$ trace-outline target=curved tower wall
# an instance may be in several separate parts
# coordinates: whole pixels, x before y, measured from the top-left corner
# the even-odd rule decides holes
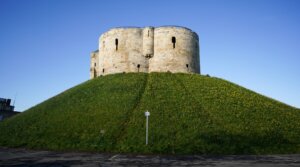
[[[92,52],[91,57],[91,68],[90,73],[91,79],[95,77],[93,70],[94,68],[97,76],[116,73],[131,72],[169,72],[200,73],[199,54],[199,41],[196,33],[184,27],[170,27],[162,27],[156,28],[152,27],[138,28],[114,28],[101,35],[99,39],[99,52]]]
[[[158,28],[155,28],[154,33],[154,56],[149,61],[150,66],[149,67],[149,72],[168,72],[166,71],[175,72],[182,72],[186,73],[190,72],[195,73],[200,73],[199,56],[199,47],[198,35],[192,31],[188,29],[181,27],[162,27]]]
[[[132,72],[147,72],[148,68],[144,57],[142,54],[142,29],[138,28],[115,28],[103,34],[100,38],[99,54],[100,74],[98,75],[103,75],[115,73]]]

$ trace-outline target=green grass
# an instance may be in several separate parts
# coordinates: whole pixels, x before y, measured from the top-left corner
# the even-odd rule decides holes
[[[91,80],[70,89],[12,118],[0,123],[0,146],[58,150],[72,150],[110,152],[179,154],[267,154],[300,153],[300,110],[256,93],[227,81],[221,79],[191,74],[152,73],[148,74],[140,73],[131,73],[127,74],[118,74],[101,77]],[[145,118],[144,113],[148,109],[151,113],[149,120],[149,145],[145,146]]]

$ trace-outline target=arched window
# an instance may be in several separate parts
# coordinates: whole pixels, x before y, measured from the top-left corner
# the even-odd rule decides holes
[[[173,49],[175,48],[176,38],[174,36],[172,37]]]
[[[118,50],[118,39],[117,38],[115,39],[116,51]]]
[[[105,70],[104,67],[102,71],[104,74]]]

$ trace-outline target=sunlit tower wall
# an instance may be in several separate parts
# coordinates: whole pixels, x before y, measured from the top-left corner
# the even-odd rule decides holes
[[[94,78],[98,76],[99,74],[99,51],[97,50],[93,52],[90,55],[90,60],[91,58],[90,65],[90,78]]]
[[[140,28],[132,27],[123,27],[111,29],[100,36],[99,41],[99,47],[97,51],[91,53],[91,57],[90,78],[94,78],[98,76],[117,73],[136,72],[167,72],[200,73],[199,52],[199,39],[197,34],[188,28],[173,26],[166,26],[157,28],[151,27]]]
[[[200,73],[199,50],[199,39],[197,34],[189,29],[184,27],[177,27],[172,26],[168,27],[161,27],[155,28],[154,33],[154,55],[149,61],[150,66],[149,67],[149,72],[172,72],[177,73],[175,72],[190,73]]]
[[[146,62],[145,58],[142,54],[142,48],[143,42],[142,44],[143,33],[142,29],[138,28],[114,28],[101,35],[99,42],[100,46],[99,47],[99,69],[100,71],[99,75],[104,75],[116,73],[131,72],[148,72],[148,66]]]

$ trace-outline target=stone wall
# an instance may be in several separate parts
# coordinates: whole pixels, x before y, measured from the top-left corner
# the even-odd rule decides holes
[[[173,72],[184,72],[186,73],[191,72],[196,73],[200,73],[199,56],[199,45],[198,38],[197,34],[186,28],[178,27],[158,27],[160,28],[155,28],[154,33],[154,56],[149,61],[150,66],[149,69],[150,72],[164,72],[168,71]]]
[[[199,46],[198,35],[189,29],[182,27],[167,26],[165,27],[160,27],[156,28],[152,27],[138,28],[114,28],[101,35],[99,41],[99,51],[93,52],[91,54],[91,59],[90,78],[93,78],[97,76],[116,73],[131,72],[182,72],[189,73],[187,72],[200,73],[199,54]]]
[[[90,56],[91,56],[90,67],[90,78],[94,78],[100,75],[98,75],[99,73],[99,51],[97,50],[93,52],[92,52]]]

